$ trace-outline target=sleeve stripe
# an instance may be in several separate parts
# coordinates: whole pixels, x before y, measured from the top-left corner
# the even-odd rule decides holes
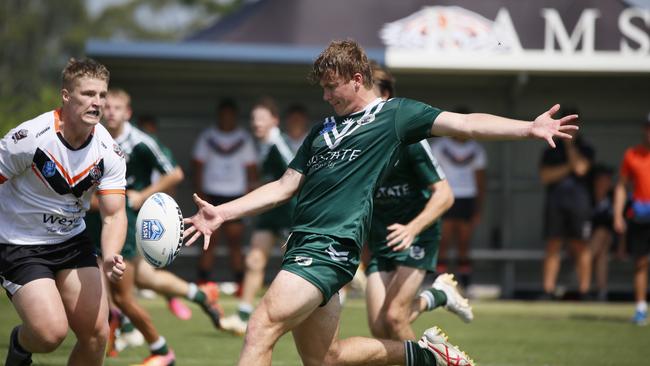
[[[141,140],[149,149],[154,155],[165,171],[163,173],[167,174],[171,172],[174,168],[174,166],[171,161],[162,151],[157,143],[153,139],[147,138],[147,136]]]
[[[8,179],[1,174],[0,175],[0,184],[1,184],[7,181]]]
[[[125,190],[123,189],[105,189],[103,190],[99,190],[98,189],[97,194],[101,195],[116,194],[126,195],[125,194]]]
[[[421,140],[419,143],[422,145],[423,149],[426,153],[430,160],[434,169],[441,180],[447,179],[446,178],[446,176],[440,167],[440,166],[437,160],[434,156],[432,152],[431,148],[427,140]]]

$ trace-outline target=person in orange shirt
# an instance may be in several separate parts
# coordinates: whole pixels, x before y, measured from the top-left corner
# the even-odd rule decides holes
[[[636,309],[632,321],[638,325],[647,325],[647,306],[646,297],[648,282],[648,272],[650,248],[650,114],[644,126],[643,142],[626,150],[620,169],[620,177],[615,188],[614,199],[614,229],[619,233],[626,233],[626,241],[629,252],[635,259],[635,267],[634,282]],[[625,204],[628,198],[627,191],[632,186],[631,204],[625,209]]]

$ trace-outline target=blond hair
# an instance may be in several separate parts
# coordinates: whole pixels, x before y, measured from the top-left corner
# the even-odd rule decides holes
[[[74,83],[77,79],[85,77],[96,79],[103,80],[108,84],[110,78],[110,74],[107,68],[100,63],[90,58],[86,58],[78,60],[71,58],[70,59],[62,72],[62,88],[67,89],[71,89],[74,87]]]
[[[309,80],[315,84],[319,83],[323,78],[332,78],[339,74],[345,81],[350,81],[353,77],[355,73],[360,73],[363,78],[363,85],[368,89],[372,88],[373,82],[370,64],[364,50],[359,44],[352,40],[346,40],[342,41],[332,41],[328,46],[318,57],[315,61],[312,69],[309,74]]]
[[[130,107],[131,103],[131,98],[129,94],[123,89],[117,88],[112,88],[108,90],[107,96],[111,97],[120,98],[125,100],[128,107]]]

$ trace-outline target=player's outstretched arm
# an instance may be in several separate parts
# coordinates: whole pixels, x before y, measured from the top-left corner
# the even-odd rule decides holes
[[[103,270],[108,278],[112,281],[116,281],[120,280],[126,268],[121,255],[119,254],[123,246],[126,237],[127,221],[125,206],[125,196],[122,194],[98,194],[99,209],[102,219],[101,244],[103,259]]]
[[[554,137],[571,139],[573,137],[567,132],[578,131],[578,126],[574,124],[579,115],[569,115],[559,119],[553,119],[553,115],[560,109],[560,105],[556,104],[548,110],[541,114],[532,122],[511,119],[489,114],[476,113],[468,114],[460,114],[445,111],[439,114],[432,125],[431,134],[435,136],[454,136],[473,139],[494,140],[507,140],[531,138],[545,140],[550,146],[555,147]]]
[[[430,185],[431,192],[431,196],[422,211],[406,225],[403,225],[395,223],[388,227],[387,245],[394,251],[401,251],[409,248],[415,239],[421,232],[427,228],[452,206],[454,198],[451,188],[446,178]]]
[[[202,235],[204,239],[204,251],[208,247],[211,235],[223,222],[257,214],[268,210],[287,201],[297,192],[303,181],[303,175],[295,170],[288,168],[280,179],[266,184],[239,198],[218,206],[213,206],[201,199],[196,193],[193,198],[198,208],[198,212],[194,216],[183,219],[186,226],[183,236],[186,246],[190,245]]]

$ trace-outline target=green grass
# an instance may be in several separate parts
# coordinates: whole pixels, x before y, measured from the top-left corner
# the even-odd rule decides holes
[[[540,303],[526,302],[494,301],[495,302],[474,302],[475,321],[468,325],[441,309],[421,316],[413,326],[418,334],[431,325],[439,325],[449,336],[451,341],[472,356],[478,364],[485,366],[512,366],[516,365],[537,366],[650,365],[650,327],[635,327],[627,321],[634,307],[630,304]],[[178,321],[168,312],[162,300],[143,300],[142,302],[151,313],[158,328],[176,351],[178,365],[235,365],[242,339],[214,330],[198,308],[192,305],[194,315],[190,321]],[[358,299],[350,299],[342,315],[341,336],[368,335],[363,302]],[[8,336],[11,329],[19,320],[9,301],[4,296],[0,301],[0,363],[4,360],[8,344]],[[290,334],[285,335],[277,345],[274,354],[273,365],[301,365]],[[34,356],[34,365],[64,365],[75,337],[71,333],[63,345],[53,354]],[[143,359],[147,354],[146,348],[126,349],[118,358],[107,359],[106,365],[130,365]],[[232,311],[237,303],[233,298],[225,298],[222,302],[227,311]]]

